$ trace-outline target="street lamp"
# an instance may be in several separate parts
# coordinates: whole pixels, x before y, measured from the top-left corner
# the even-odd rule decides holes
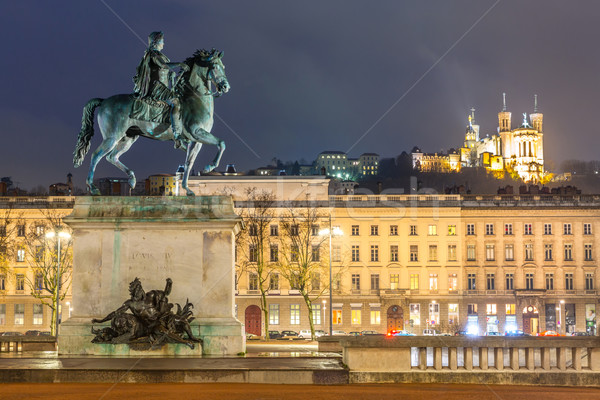
[[[327,302],[324,298],[322,301],[323,309],[323,322],[324,320],[323,324],[326,324],[326,320],[325,315],[326,317],[326,313],[327,305],[326,307]]]
[[[55,336],[58,337],[59,319],[59,305],[60,299],[59,297],[61,280],[60,277],[60,269],[61,247],[61,238],[68,240],[71,236],[69,233],[59,228],[55,230],[47,232],[45,237],[48,239],[57,238],[57,256],[56,279],[55,285],[56,287],[56,303],[55,310],[56,314],[55,325]]]
[[[332,228],[332,219],[330,213],[329,218],[329,228],[323,229],[318,233],[322,236],[329,235],[329,300],[330,304],[329,309],[329,333],[332,337],[333,306],[332,297],[332,236],[339,236],[343,235],[342,230],[338,227]]]
[[[564,300],[560,300],[559,305],[556,309],[558,310],[557,328],[557,332],[560,334],[561,333],[562,321],[562,306],[565,302]],[[565,328],[565,334],[566,332],[566,326]]]

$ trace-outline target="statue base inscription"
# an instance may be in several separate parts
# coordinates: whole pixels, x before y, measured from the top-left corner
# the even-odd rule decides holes
[[[72,317],[61,324],[58,341],[58,353],[76,355],[167,356],[234,355],[245,351],[245,338],[242,325],[235,317],[234,278],[234,237],[240,219],[234,212],[231,198],[224,196],[205,196],[196,198],[178,197],[77,197],[73,213],[64,220],[73,230],[74,240],[72,296]],[[91,343],[98,331],[111,326],[111,321],[92,324],[92,319],[101,320],[123,305],[123,300],[130,297],[129,285],[138,276],[146,288],[163,288],[168,277],[174,282],[177,300],[192,303],[194,320],[190,324],[192,334],[203,341],[192,348],[183,343],[167,343],[159,347],[144,349],[144,343],[126,344],[104,343]]]

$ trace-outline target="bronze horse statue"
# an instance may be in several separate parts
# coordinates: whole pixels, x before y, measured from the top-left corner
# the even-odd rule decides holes
[[[183,124],[182,140],[186,156],[182,184],[188,196],[195,196],[188,186],[189,173],[203,144],[217,145],[218,152],[212,162],[204,168],[204,173],[208,173],[218,166],[225,148],[225,142],[210,133],[213,126],[214,98],[228,92],[230,88],[222,61],[223,53],[213,49],[212,51],[200,50],[184,61],[190,69],[183,73],[174,87],[181,101],[181,117]],[[161,141],[169,141],[174,139],[172,128],[168,120],[145,121],[131,118],[130,111],[137,100],[134,94],[118,94],[105,99],[95,98],[88,101],[83,110],[82,124],[75,150],[73,162],[76,168],[81,165],[90,147],[90,142],[94,133],[93,122],[94,111],[98,108],[97,118],[103,140],[91,157],[90,168],[85,184],[92,195],[99,195],[100,191],[93,183],[95,169],[100,160],[104,157],[111,163],[128,175],[130,188],[135,188],[136,180],[134,172],[122,163],[119,159],[139,137],[143,137]],[[212,84],[217,90],[212,91]]]

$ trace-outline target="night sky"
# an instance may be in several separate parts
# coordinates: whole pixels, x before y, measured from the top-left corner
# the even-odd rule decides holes
[[[132,92],[132,77],[146,47],[146,37],[154,29],[165,32],[165,54],[173,61],[181,61],[198,48],[222,49],[231,91],[217,100],[214,134],[228,143],[220,169],[233,162],[240,171],[269,164],[272,158],[312,161],[322,150],[341,150],[353,157],[372,151],[389,158],[418,145],[427,153],[462,145],[469,108],[474,107],[482,135],[495,133],[502,102],[502,92],[506,92],[514,128],[522,119],[522,112],[533,112],[533,94],[538,94],[540,111],[544,113],[545,157],[558,167],[564,159],[598,160],[598,107],[600,103],[600,3],[596,1],[503,0],[375,1],[336,0],[302,1],[183,1],[4,1],[0,9],[3,56],[0,64],[2,80],[0,101],[1,141],[0,176],[11,176],[23,189],[65,181],[67,172],[73,172],[76,186],[84,187],[90,154],[78,170],[72,166],[72,154],[80,127],[82,108],[90,98]],[[171,144],[141,138],[121,160],[135,171],[139,181],[154,173],[173,173],[185,156]],[[215,155],[216,147],[204,146],[194,168],[199,171]],[[95,177],[125,175],[104,160],[99,166]],[[100,143],[101,134],[96,130],[91,151]]]

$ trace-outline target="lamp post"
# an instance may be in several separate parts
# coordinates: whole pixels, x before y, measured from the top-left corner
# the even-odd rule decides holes
[[[329,229],[324,229],[319,232],[320,235],[329,235],[329,304],[329,335],[332,336],[333,307],[332,296],[332,236],[340,236],[343,234],[342,230],[337,226],[334,230],[332,227],[332,219],[330,213],[329,218]]]
[[[323,320],[324,322],[323,321],[324,325],[326,320],[325,316],[328,314],[326,314],[327,306],[326,307],[327,302],[324,298],[322,301],[323,311]]]
[[[557,327],[557,331],[560,335],[561,332],[561,328],[563,327],[562,309],[562,305],[566,302],[564,300],[560,300],[559,305],[556,309],[558,310]],[[566,326],[565,328],[565,335],[566,333]]]
[[[56,293],[55,298],[56,302],[55,309],[56,314],[55,321],[55,336],[58,337],[59,321],[59,308],[60,296],[59,298],[61,280],[60,277],[60,269],[61,247],[61,238],[65,239],[69,239],[71,237],[69,233],[59,228],[55,230],[47,232],[46,234],[46,238],[51,239],[55,237],[57,238],[57,263],[56,270],[55,287]]]

